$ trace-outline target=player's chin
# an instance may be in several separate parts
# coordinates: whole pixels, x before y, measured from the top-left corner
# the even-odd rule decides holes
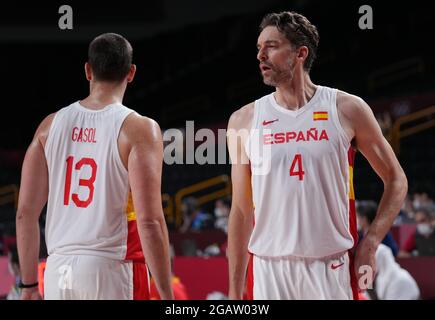
[[[265,85],[272,86],[276,86],[276,81],[275,81],[270,77],[264,76],[263,74],[263,81]]]

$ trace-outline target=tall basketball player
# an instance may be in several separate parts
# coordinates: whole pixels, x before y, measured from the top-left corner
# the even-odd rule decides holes
[[[39,246],[39,234],[38,219],[43,208],[47,202],[47,211],[45,235],[49,255],[44,276],[44,299],[145,299],[149,297],[148,266],[163,299],[172,299],[170,263],[167,231],[161,204],[161,174],[163,155],[162,137],[158,124],[126,107],[122,103],[127,84],[133,80],[137,68],[132,63],[132,48],[128,41],[120,35],[109,33],[98,36],[91,42],[88,53],[89,59],[85,66],[86,76],[90,83],[90,93],[88,97],[72,104],[47,117],[40,125],[27,151],[23,165],[18,208],[16,220],[18,244],[22,278],[22,299],[39,299],[37,284],[37,269]]]
[[[358,282],[368,287],[375,268],[375,252],[399,211],[407,190],[407,179],[390,146],[384,138],[369,106],[360,98],[338,90],[314,84],[310,79],[309,72],[315,58],[319,37],[316,27],[303,16],[293,11],[266,15],[261,24],[257,47],[260,70],[265,84],[275,87],[275,91],[239,109],[230,117],[228,138],[232,167],[233,199],[229,224],[229,247],[230,299],[241,299],[247,282],[248,296],[255,299],[353,299],[357,297]],[[384,191],[376,217],[367,235],[356,249],[357,233],[352,182],[354,153],[357,149],[363,154],[384,183]],[[250,131],[249,135],[238,134],[241,130]]]

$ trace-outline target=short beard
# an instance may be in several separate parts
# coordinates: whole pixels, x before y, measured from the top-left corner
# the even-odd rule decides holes
[[[263,81],[266,85],[276,87],[278,87],[280,83],[286,83],[290,82],[293,78],[294,73],[293,66],[289,60],[288,62],[288,67],[285,69],[281,69],[275,66],[274,65],[272,69],[271,67],[272,73],[272,75],[268,77],[263,76]]]

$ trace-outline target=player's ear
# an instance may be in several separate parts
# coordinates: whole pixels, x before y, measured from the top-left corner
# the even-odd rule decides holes
[[[298,48],[298,51],[297,58],[302,64],[303,65],[307,57],[308,57],[309,51],[308,47],[304,46],[302,46]]]
[[[127,82],[129,83],[133,81],[136,71],[136,65],[134,64],[132,64],[130,68],[130,70],[127,76]]]
[[[93,80],[92,79],[92,73],[90,65],[87,61],[85,64],[85,71],[86,79],[89,81]]]

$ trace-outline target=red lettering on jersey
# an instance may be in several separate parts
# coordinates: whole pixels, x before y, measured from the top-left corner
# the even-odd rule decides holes
[[[311,141],[310,140],[311,137],[314,141],[318,141],[318,137],[317,134],[318,136],[317,130],[316,128],[312,128],[307,131],[307,141]]]
[[[288,144],[289,140],[296,138],[294,137],[296,137],[296,133],[294,132],[286,132],[286,141]]]
[[[77,131],[80,130],[76,127],[74,127],[72,133],[72,141],[75,141],[73,142],[77,141],[77,134],[78,136]]]
[[[276,133],[274,136],[276,145],[277,144],[284,143],[285,141],[285,134],[281,132],[282,133]]]
[[[306,141],[306,140],[302,131],[300,131],[297,137],[296,142],[301,141],[299,140],[305,141]]]
[[[95,143],[97,142],[95,138],[96,134],[96,128],[82,128],[74,127],[72,131],[72,141],[76,142],[80,142]]]
[[[82,142],[83,140],[83,130],[81,127],[77,138],[77,142]]]
[[[83,142],[89,142],[88,137],[89,139],[89,128],[85,128],[83,134],[84,132],[83,137]]]
[[[272,137],[274,135],[270,134],[265,134],[267,135],[263,135],[264,143],[265,144],[273,144]]]
[[[314,141],[329,140],[329,138],[326,130],[322,130],[318,138],[318,131],[316,128],[312,128],[304,132],[305,131],[293,132],[280,132],[273,134],[267,134],[263,135],[263,144],[275,144],[288,143],[292,140],[297,140],[294,142],[305,141]]]
[[[326,130],[322,130],[319,140],[319,141],[324,140],[329,140],[329,138],[327,134]]]

